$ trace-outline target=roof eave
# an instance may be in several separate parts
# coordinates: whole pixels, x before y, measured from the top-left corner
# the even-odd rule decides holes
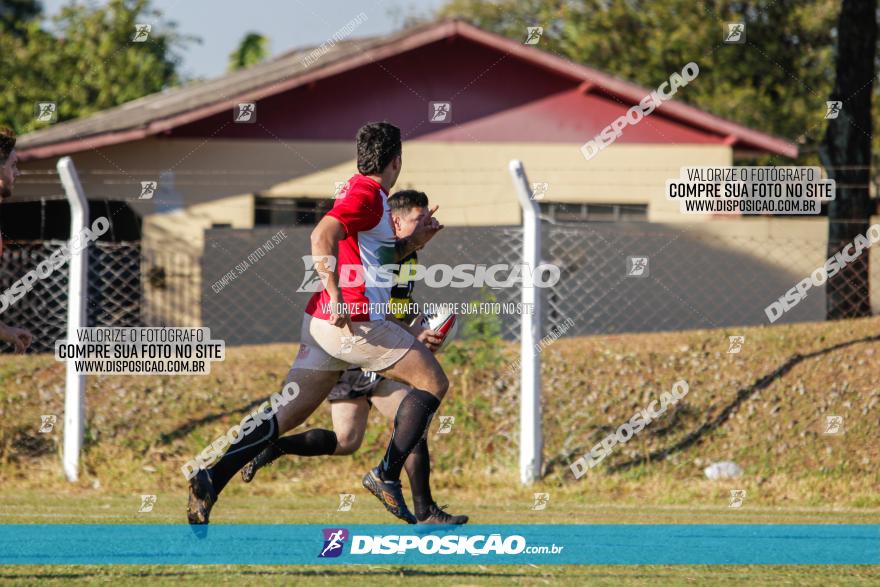
[[[243,100],[254,101],[304,85],[456,35],[497,49],[573,79],[591,83],[600,91],[637,103],[645,96],[646,89],[602,72],[481,29],[462,21],[451,20],[439,23],[350,55],[343,55],[314,71],[306,71],[188,111],[153,121],[141,128],[113,131],[52,143],[22,148],[19,153],[23,160],[56,156],[120,143],[152,136],[233,108],[235,104]],[[669,101],[660,107],[666,116],[722,137],[731,137],[729,143],[738,149],[756,149],[795,159],[799,151],[795,144],[723,119],[681,102]]]
[[[478,28],[465,22],[455,22],[456,32],[462,36],[494,47],[499,50],[539,64],[547,68],[579,80],[590,83],[595,90],[624,98],[637,104],[646,94],[646,89],[634,84],[614,77],[593,68],[575,63],[557,56],[516,42],[512,40]],[[780,138],[737,124],[716,116],[690,105],[672,100],[663,104],[658,110],[662,109],[665,115],[685,123],[711,132],[723,137],[734,135],[736,139],[735,144],[754,149],[761,149],[777,155],[793,158],[797,158],[798,150],[797,145]]]
[[[454,22],[450,21],[363,51],[354,55],[342,56],[337,60],[311,72],[307,71],[285,80],[271,82],[257,89],[253,89],[176,115],[154,121],[141,128],[106,132],[53,143],[20,148],[18,154],[23,161],[48,157],[53,157],[144,138],[226,111],[230,111],[240,101],[254,101],[301,86],[316,82],[375,61],[381,60],[395,55],[454,35]]]

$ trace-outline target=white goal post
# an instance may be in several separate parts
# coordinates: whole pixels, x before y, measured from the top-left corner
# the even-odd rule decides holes
[[[537,287],[522,287],[522,302],[525,308],[530,304],[534,312],[521,314],[521,385],[520,408],[520,479],[523,484],[529,484],[541,477],[543,444],[542,437],[541,386],[540,358],[535,348],[541,338],[542,313],[541,298]],[[541,233],[539,207],[534,198],[521,161],[512,159],[509,164],[509,169],[523,214],[523,262],[533,271],[541,263]]]
[[[69,270],[67,340],[73,342],[77,340],[76,335],[77,329],[86,326],[87,293],[87,249],[83,247],[74,247],[72,240],[86,228],[88,220],[88,204],[73,162],[69,157],[62,157],[57,164],[57,170],[69,203],[71,216],[69,248],[70,253]],[[63,468],[67,479],[72,482],[78,479],[80,454],[82,446],[84,428],[85,392],[86,376],[76,372],[74,361],[67,358],[66,365],[65,398],[63,438]]]

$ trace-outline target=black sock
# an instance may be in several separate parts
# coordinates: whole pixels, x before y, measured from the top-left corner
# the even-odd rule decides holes
[[[434,413],[439,406],[440,400],[428,392],[412,388],[399,405],[395,418],[393,432],[383,460],[379,467],[380,477],[386,481],[398,481],[405,460],[422,438]]]
[[[423,520],[429,516],[428,508],[433,502],[430,487],[430,460],[427,439],[423,437],[406,459],[404,466],[409,479],[413,500],[414,512],[418,519]]]
[[[305,432],[280,438],[273,443],[281,454],[287,454],[307,456],[332,455],[336,449],[337,445],[337,437],[335,432],[324,429],[311,429]]]
[[[237,443],[231,446],[219,461],[212,467],[208,469],[215,491],[219,494],[231,478],[243,467],[266,447],[270,445],[278,436],[279,427],[274,413],[271,418],[263,421],[246,436]]]

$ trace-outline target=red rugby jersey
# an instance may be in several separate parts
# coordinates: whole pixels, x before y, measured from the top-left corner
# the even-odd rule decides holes
[[[395,239],[387,197],[380,184],[371,178],[357,173],[342,188],[333,208],[326,214],[340,221],[346,232],[346,238],[338,243],[337,266],[343,300],[350,308],[352,321],[384,320],[385,316],[381,306],[387,306],[394,277],[390,269],[381,270],[381,266],[396,263]],[[326,307],[329,303],[329,295],[325,289],[312,296],[306,308],[306,313],[326,321],[329,317]],[[360,285],[345,286],[343,271],[353,273],[357,270],[363,278]],[[390,283],[386,287],[376,283]]]

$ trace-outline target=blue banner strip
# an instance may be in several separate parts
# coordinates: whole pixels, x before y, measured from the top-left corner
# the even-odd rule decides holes
[[[0,525],[0,564],[52,565],[57,564],[411,564],[758,564],[880,564],[880,525],[477,525],[457,527],[372,525],[327,526],[317,525],[107,525],[25,524],[21,525]]]

